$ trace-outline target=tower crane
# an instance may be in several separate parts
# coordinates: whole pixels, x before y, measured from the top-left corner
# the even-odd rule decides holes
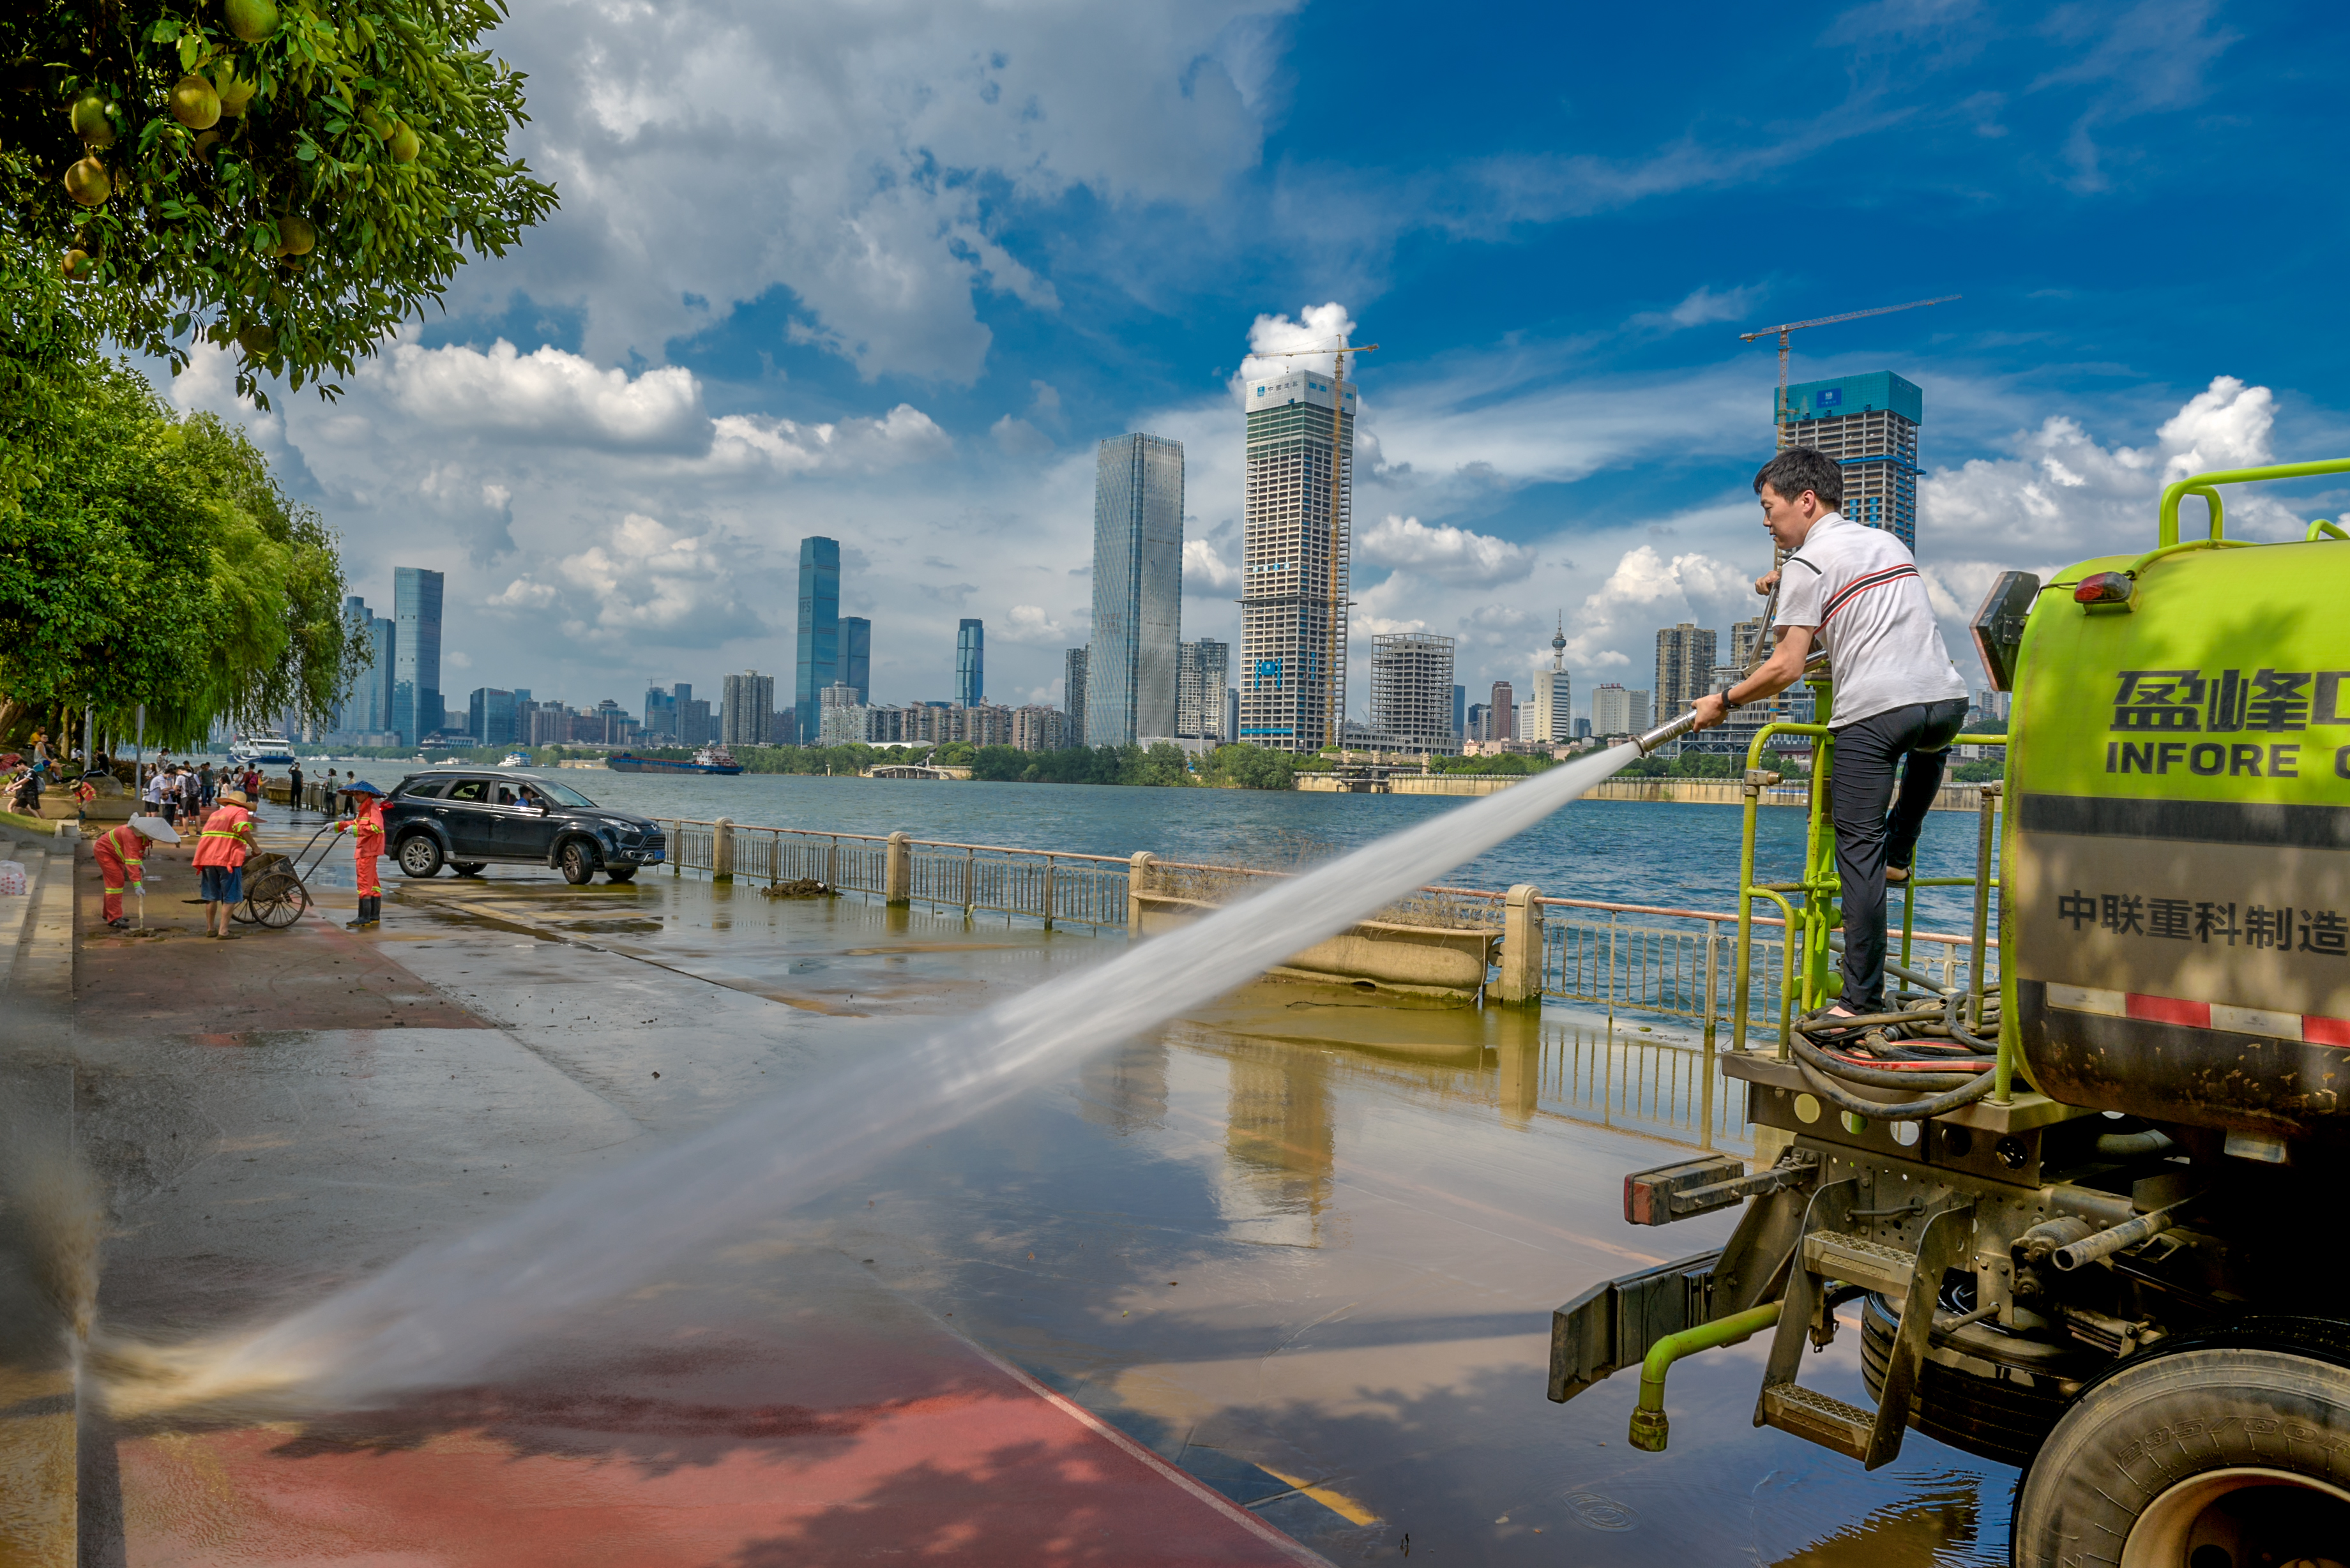
[[[1252,354],[1248,358],[1270,359],[1336,354],[1336,367],[1333,378],[1333,442],[1328,577],[1329,587],[1329,645],[1326,649],[1325,680],[1327,706],[1327,742],[1343,747],[1343,693],[1336,676],[1344,654],[1342,613],[1345,608],[1340,567],[1349,545],[1342,510],[1345,477],[1350,467],[1351,454],[1347,449],[1343,419],[1343,391],[1347,357],[1377,351],[1380,345],[1349,347],[1342,337],[1337,347]]]
[[[1775,334],[1778,337],[1779,400],[1777,406],[1783,413],[1788,376],[1791,335],[1793,331],[1954,301],[1963,296],[1950,296],[1839,314],[1829,317],[1783,324],[1740,335],[1742,341],[1749,342]]]

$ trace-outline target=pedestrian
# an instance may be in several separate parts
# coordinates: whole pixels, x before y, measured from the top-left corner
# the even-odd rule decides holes
[[[170,824],[171,818],[164,794],[167,774],[160,766],[148,776],[140,793],[140,799],[148,814]]]
[[[192,861],[200,871],[200,896],[205,905],[206,936],[219,940],[238,940],[228,928],[233,908],[243,900],[242,867],[252,850],[255,818],[248,808],[249,798],[241,789],[223,791],[220,805],[205,819]]]
[[[122,895],[125,885],[143,890],[143,860],[145,850],[157,841],[178,844],[181,837],[173,827],[156,815],[140,815],[99,836],[93,851],[104,884],[103,917],[109,929],[122,929],[130,923],[123,913]]]
[[[241,783],[242,789],[250,802],[261,798],[263,784],[263,776],[257,764],[248,764]]]
[[[212,764],[207,762],[200,767],[198,774],[198,800],[200,809],[208,810],[214,803],[216,796],[216,776]]]
[[[354,837],[354,868],[359,895],[359,915],[347,928],[353,930],[371,929],[380,924],[381,900],[376,861],[383,854],[385,834],[382,821],[383,792],[368,782],[354,778],[345,790],[353,802],[353,816],[336,825],[338,833],[350,832]]]
[[[297,758],[290,766],[289,774],[290,792],[289,796],[289,807],[297,810],[303,806],[304,772]]]
[[[1792,448],[1765,463],[1752,481],[1773,540],[1786,555],[1782,567],[1755,583],[1759,595],[1779,589],[1773,654],[1762,667],[1722,691],[1696,701],[1697,729],[1720,724],[1731,708],[1777,693],[1801,678],[1814,641],[1827,652],[1833,677],[1831,802],[1846,936],[1839,998],[1824,1014],[1829,1019],[1866,1016],[1885,1011],[1886,882],[1907,878],[1924,823],[1939,789],[1949,748],[1964,723],[1966,686],[1949,653],[1911,553],[1890,531],[1854,524],[1841,515],[1842,472],[1836,462],[1811,448]],[[1823,1044],[1848,1037],[1814,1035]]]

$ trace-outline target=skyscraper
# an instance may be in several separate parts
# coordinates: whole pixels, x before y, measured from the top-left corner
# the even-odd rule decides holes
[[[1908,549],[1916,550],[1918,432],[1922,421],[1922,390],[1892,372],[1882,371],[1789,386],[1776,413],[1777,448],[1813,447],[1841,464],[1844,487],[1842,513],[1848,520],[1891,531]]]
[[[1222,738],[1229,662],[1229,644],[1205,639],[1178,644],[1178,675],[1174,735],[1181,738],[1216,740]]]
[[[1492,684],[1487,707],[1486,739],[1493,741],[1505,741],[1517,738],[1515,695],[1512,682],[1497,681]]]
[[[1452,753],[1460,749],[1453,724],[1455,641],[1451,637],[1424,632],[1375,634],[1371,642],[1369,725],[1386,743],[1406,751]]]
[[[1086,685],[1087,743],[1121,745],[1143,736],[1176,735],[1184,494],[1184,451],[1180,441],[1131,432],[1102,442],[1097,451],[1093,565],[1093,628]]]
[[[516,696],[512,691],[484,688],[473,691],[469,701],[468,732],[476,743],[486,746],[511,743],[516,740]]]
[[[395,624],[390,618],[375,616],[360,597],[354,596],[345,598],[346,638],[359,650],[367,667],[353,680],[338,709],[335,730],[344,733],[380,733],[389,730],[396,640]]]
[[[1551,670],[1538,672],[1534,677],[1533,700],[1523,734],[1526,739],[1542,742],[1563,742],[1572,739],[1572,697],[1571,676],[1564,668],[1565,639],[1562,618],[1551,642],[1555,661]]]
[[[727,745],[767,743],[774,718],[775,678],[752,670],[723,677],[719,743]],[[806,743],[812,743],[819,725],[811,725],[801,732]]]
[[[857,690],[858,705],[870,704],[870,657],[871,624],[868,618],[858,617],[845,617],[840,619],[840,666],[838,680]]]
[[[1072,747],[1087,744],[1085,731],[1089,648],[1077,647],[1066,649],[1065,702],[1063,706],[1069,721],[1064,729],[1065,742]]]
[[[1659,629],[1657,635],[1655,703],[1656,722],[1667,722],[1687,710],[1696,699],[1711,691],[1716,651],[1716,633],[1687,622]]]
[[[1593,688],[1591,730],[1596,736],[1611,737],[1640,733],[1650,727],[1648,691],[1625,689],[1618,683],[1604,683]]]
[[[820,536],[804,537],[800,548],[794,699],[795,732],[792,740],[813,744],[820,724],[819,692],[839,678],[839,546],[837,540]],[[723,705],[723,711],[732,711],[731,695]],[[734,743],[730,734],[725,743]]]
[[[677,732],[676,698],[655,685],[647,689],[643,707],[643,730],[646,736],[661,735],[674,738]]]
[[[394,573],[394,649],[390,729],[399,734],[400,745],[416,745],[421,738],[442,727],[445,716],[440,681],[441,649],[444,576],[439,570],[399,566]]]
[[[1467,739],[1469,732],[1467,720],[1467,705],[1464,687],[1456,683],[1452,688],[1451,701],[1452,730],[1456,739]]]
[[[957,701],[965,708],[978,708],[984,699],[984,678],[983,622],[979,618],[964,618],[960,620],[957,642]]]
[[[1754,665],[1763,634],[1769,623],[1764,617],[1759,615],[1752,618],[1733,623],[1731,629],[1731,662],[1742,672]]]
[[[1300,369],[1252,381],[1247,393],[1240,740],[1287,751],[1311,753],[1336,737],[1330,729],[1345,708],[1347,625],[1350,566],[1351,461],[1357,389],[1323,371]]]

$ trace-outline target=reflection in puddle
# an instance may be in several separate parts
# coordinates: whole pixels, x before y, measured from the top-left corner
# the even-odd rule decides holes
[[[1985,1477],[1967,1472],[1950,1472],[1917,1478],[1911,1495],[1882,1503],[1854,1521],[1776,1561],[1773,1568],[1874,1568],[1879,1564],[1990,1565],[2007,1563],[2003,1529],[1994,1532],[2001,1539],[1987,1543],[1981,1541]]]

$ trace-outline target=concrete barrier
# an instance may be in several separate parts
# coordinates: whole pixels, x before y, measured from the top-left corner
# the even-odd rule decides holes
[[[1455,999],[1471,999],[1484,987],[1497,936],[1484,928],[1426,926],[1372,919],[1304,950],[1280,956],[1262,971],[1270,978]],[[1153,889],[1149,886],[1148,852],[1137,855],[1128,885],[1130,938],[1138,940],[1173,930],[1214,912],[1221,905]]]

